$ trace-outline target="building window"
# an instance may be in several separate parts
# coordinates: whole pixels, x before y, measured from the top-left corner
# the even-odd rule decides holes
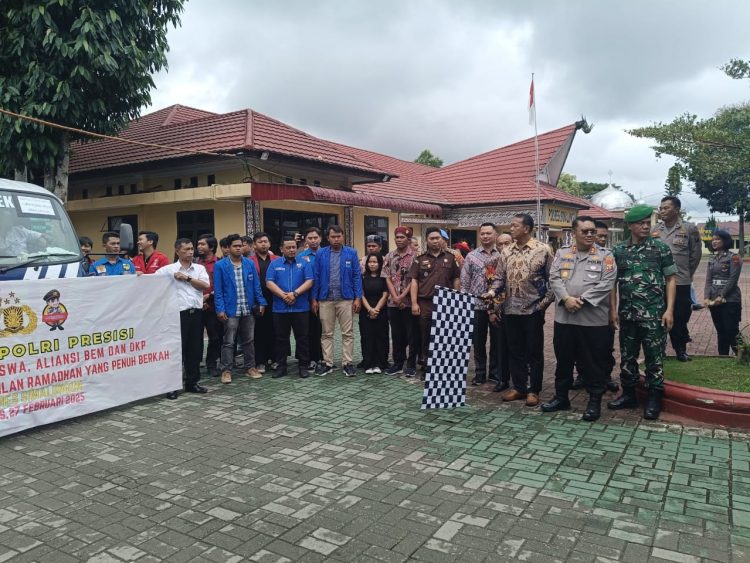
[[[383,242],[383,246],[382,250],[384,254],[388,252],[388,242],[389,222],[388,217],[376,216],[365,216],[365,222],[364,234],[366,238],[369,235],[376,235],[380,236]]]
[[[290,184],[294,183],[293,182],[293,178],[288,176],[285,179],[285,183]]]
[[[215,175],[212,174],[207,176],[207,185],[210,186],[216,183],[215,179]]]
[[[107,230],[116,232],[120,231],[121,224],[125,223],[132,227],[134,238],[137,239],[138,227],[138,215],[126,215],[124,216],[109,216],[107,222]],[[132,255],[138,254],[137,248],[134,244],[134,249],[129,253]]]
[[[111,185],[107,185],[106,188],[106,196],[109,197],[113,195],[112,188],[112,186]]]
[[[135,184],[130,184],[130,194],[134,194],[137,193],[137,185]]]
[[[339,224],[339,219],[337,214],[323,214],[288,210],[266,209],[263,212],[263,230],[268,233],[272,243],[272,248],[275,252],[280,245],[281,239],[285,236],[289,236],[293,237],[297,233],[304,234],[307,229],[311,227],[318,227],[324,232],[323,237],[322,246],[327,246],[325,231],[329,225]]]
[[[174,189],[181,189],[182,187],[182,180],[178,178],[179,179],[174,179]]]
[[[88,199],[88,189],[82,189],[82,199]]]
[[[190,187],[193,188],[198,187],[198,177],[191,177],[190,180]]]
[[[300,178],[299,183],[301,185],[307,185],[307,179],[305,178]]]
[[[318,180],[314,180],[313,185],[319,187],[321,184],[322,183]]]
[[[473,249],[477,248],[477,234],[478,230],[453,229],[450,232],[450,241],[451,245],[462,242],[466,242],[469,246],[469,247]]]
[[[124,195],[125,193],[125,186],[123,185],[118,185],[118,195]]]
[[[211,208],[206,210],[185,211],[176,213],[177,225],[177,238],[189,238],[195,245],[199,236],[205,234],[214,233],[214,212]]]

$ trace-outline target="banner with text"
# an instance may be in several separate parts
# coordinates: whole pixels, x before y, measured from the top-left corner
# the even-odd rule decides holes
[[[148,275],[142,276],[94,277],[71,279],[43,279],[0,283],[0,437],[26,429],[98,411],[182,388],[180,318],[172,279],[166,276]]]

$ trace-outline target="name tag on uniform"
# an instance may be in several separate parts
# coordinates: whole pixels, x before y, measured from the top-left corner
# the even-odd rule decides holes
[[[104,265],[100,265],[96,267],[97,274],[106,275],[106,268]]]
[[[276,267],[275,270],[278,271],[283,271],[281,272],[285,271],[285,268],[283,267]]]

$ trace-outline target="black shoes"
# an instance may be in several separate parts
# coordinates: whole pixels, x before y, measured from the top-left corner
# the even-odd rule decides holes
[[[288,368],[279,366],[272,375],[272,379],[275,379],[283,377],[287,375],[288,374],[287,369]]]
[[[622,387],[622,394],[616,399],[607,403],[607,408],[611,410],[632,409],[639,407],[636,395],[635,387]]]
[[[318,365],[315,371],[315,376],[325,376],[333,371],[333,366],[325,363],[326,362],[321,361]]]
[[[644,409],[644,418],[648,420],[654,420],[658,419],[661,411],[663,390],[659,389],[650,389],[648,393],[647,403]]]
[[[564,410],[570,410],[571,406],[569,400],[560,398],[559,397],[555,397],[550,401],[541,405],[541,410],[544,412],[552,412]]]
[[[310,374],[309,373],[307,370],[300,370],[299,373],[299,377],[303,379],[308,378]]]
[[[208,392],[208,389],[198,384],[194,384],[194,385],[187,386],[185,389],[186,392],[191,393],[203,394]]]
[[[615,393],[619,391],[620,387],[615,381],[611,380],[609,380],[606,385],[606,389],[607,391]]]
[[[472,386],[477,386],[482,385],[486,383],[486,378],[482,377],[475,377],[472,381]]]
[[[692,361],[692,359],[687,353],[685,350],[681,350],[676,353],[676,359],[681,362],[685,362]]]
[[[493,389],[493,392],[502,392],[508,390],[510,387],[510,383],[507,381],[501,381],[496,384]]]
[[[583,421],[593,422],[599,419],[601,415],[601,405],[602,395],[596,394],[598,395],[589,395],[589,400],[586,408],[582,417]]]
[[[178,398],[179,394],[177,391],[174,391],[167,393],[165,396],[166,399],[171,400],[175,400]]]

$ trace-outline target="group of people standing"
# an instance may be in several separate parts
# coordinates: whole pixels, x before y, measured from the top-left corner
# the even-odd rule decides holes
[[[209,374],[231,384],[237,346],[242,350],[242,369],[247,377],[259,380],[270,367],[274,378],[287,376],[293,332],[299,378],[334,372],[334,334],[338,325],[342,342],[341,370],[350,378],[361,368],[369,374],[405,375],[424,379],[429,351],[433,296],[440,285],[475,296],[474,386],[492,382],[504,401],[524,400],[527,407],[539,405],[544,370],[544,320],[547,307],[556,303],[553,344],[557,361],[554,398],[540,406],[547,413],[570,408],[569,391],[584,386],[590,398],[582,419],[592,421],[600,418],[603,393],[619,389],[611,379],[615,332],[619,328],[622,394],[607,405],[611,409],[638,407],[635,390],[640,378],[638,358],[642,348],[645,356],[646,418],[658,418],[663,390],[663,360],[668,333],[678,360],[689,361],[687,324],[691,314],[691,283],[702,252],[696,227],[680,219],[680,200],[672,196],[663,199],[659,212],[663,221],[651,229],[652,207],[637,204],[624,215],[630,237],[609,251],[607,225],[583,215],[572,221],[574,243],[552,254],[548,245],[532,237],[534,220],[524,212],[513,216],[509,233],[500,234],[491,222],[480,226],[478,248],[464,254],[448,247],[448,234],[435,226],[425,229],[425,252],[418,252],[410,227],[398,226],[394,232],[395,249],[383,256],[381,239],[368,235],[365,256],[360,260],[355,249],[345,245],[342,227],[331,224],[324,233],[315,226],[297,237],[285,237],[280,243],[281,257],[272,254],[270,237],[262,231],[250,237],[233,234],[218,241],[211,233],[198,237],[196,261],[191,240],[178,238],[174,248],[178,259],[173,265],[157,248],[158,234],[146,230],[138,234],[139,255],[132,261],[120,257],[117,233],[104,233],[105,257],[90,264],[90,275],[168,274],[176,281],[180,303],[186,391],[206,392],[198,383],[204,328],[209,341],[205,360]],[[704,294],[719,335],[719,353],[727,353],[737,337],[741,300],[737,283],[742,261],[729,251],[732,239],[718,230],[713,243],[717,253],[710,261]],[[359,315],[362,361],[354,365],[354,315]]]

